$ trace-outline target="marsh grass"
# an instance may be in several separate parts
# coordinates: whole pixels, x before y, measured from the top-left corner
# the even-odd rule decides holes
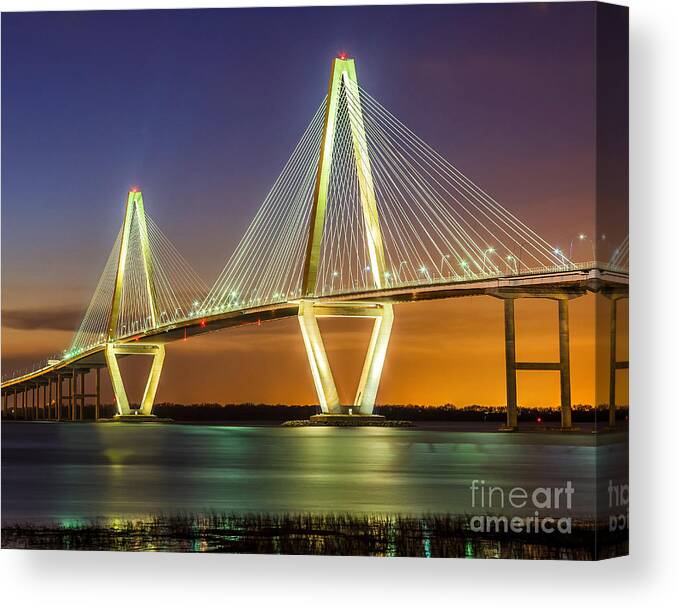
[[[609,536],[604,528],[585,521],[573,523],[572,534],[477,534],[468,528],[468,517],[451,515],[429,515],[418,517],[393,515],[303,514],[235,514],[208,512],[197,514],[182,513],[171,515],[158,514],[144,519],[79,522],[46,525],[16,524],[2,528],[2,548],[32,549],[144,551],[318,555],[493,558],[593,560],[626,554],[628,543],[622,536]],[[598,552],[594,549],[597,535]]]

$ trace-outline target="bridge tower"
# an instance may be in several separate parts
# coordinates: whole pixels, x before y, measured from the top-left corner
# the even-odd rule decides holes
[[[381,230],[364,123],[362,104],[354,60],[342,54],[333,60],[329,83],[323,131],[317,169],[304,267],[302,290],[303,298],[300,302],[298,318],[316,390],[323,413],[338,414],[348,412],[349,407],[341,405],[317,319],[321,317],[351,317],[374,318],[374,324],[352,410],[362,415],[372,415],[393,323],[393,308],[391,303],[379,302],[317,301],[316,287],[326,215],[330,180],[342,89],[352,98],[354,106],[348,117],[358,181],[361,208],[371,272],[375,289],[381,289],[384,284],[385,261]]]
[[[105,357],[116,402],[118,416],[126,416],[132,413],[117,359],[117,355],[138,355],[153,356],[153,361],[139,410],[142,414],[150,417],[161,374],[165,353],[164,344],[137,341],[129,342],[119,342],[119,317],[125,283],[125,277],[129,264],[129,249],[131,236],[135,233],[137,237],[141,255],[143,283],[147,298],[151,328],[156,328],[158,319],[155,279],[142,193],[138,189],[134,188],[128,193],[120,243],[111,309],[108,324],[108,332]]]

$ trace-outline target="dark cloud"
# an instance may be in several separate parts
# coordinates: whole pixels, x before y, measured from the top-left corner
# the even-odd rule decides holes
[[[37,309],[23,310],[2,310],[2,327],[23,330],[63,330],[74,331],[77,327],[82,318],[83,313],[80,309],[74,308],[57,310],[47,309],[41,310]]]

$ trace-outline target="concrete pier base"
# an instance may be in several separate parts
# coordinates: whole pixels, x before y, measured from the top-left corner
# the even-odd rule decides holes
[[[109,419],[100,419],[99,422],[113,422],[136,423],[170,423],[174,421],[170,418],[161,418],[154,415],[150,415],[141,413],[137,414],[131,413],[132,414],[117,415]]]
[[[367,415],[355,414],[327,414],[326,413],[315,415],[310,417],[310,421],[332,425],[356,425],[367,424],[375,422],[381,422],[386,421],[384,416],[371,414]]]
[[[291,427],[316,426],[353,427],[408,427],[413,425],[412,422],[401,420],[387,420],[384,416],[369,414],[322,414],[311,416],[309,420],[295,420],[286,422],[281,425]]]

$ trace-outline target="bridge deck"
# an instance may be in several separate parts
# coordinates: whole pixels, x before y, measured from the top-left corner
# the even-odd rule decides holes
[[[349,301],[409,302],[483,295],[543,298],[556,298],[564,293],[573,297],[580,296],[588,292],[627,291],[629,278],[627,273],[596,267],[562,271],[549,271],[502,277],[471,279],[467,281],[442,282],[425,285],[400,286],[371,291],[352,292],[313,299],[322,302]],[[298,314],[298,302],[280,302],[189,319],[119,339],[116,343],[129,343],[139,341],[151,341],[155,343],[168,343],[227,328],[291,317]],[[105,343],[75,356],[15,378],[1,382],[2,389],[32,385],[61,373],[69,373],[73,368],[84,369],[105,366],[104,351]]]

